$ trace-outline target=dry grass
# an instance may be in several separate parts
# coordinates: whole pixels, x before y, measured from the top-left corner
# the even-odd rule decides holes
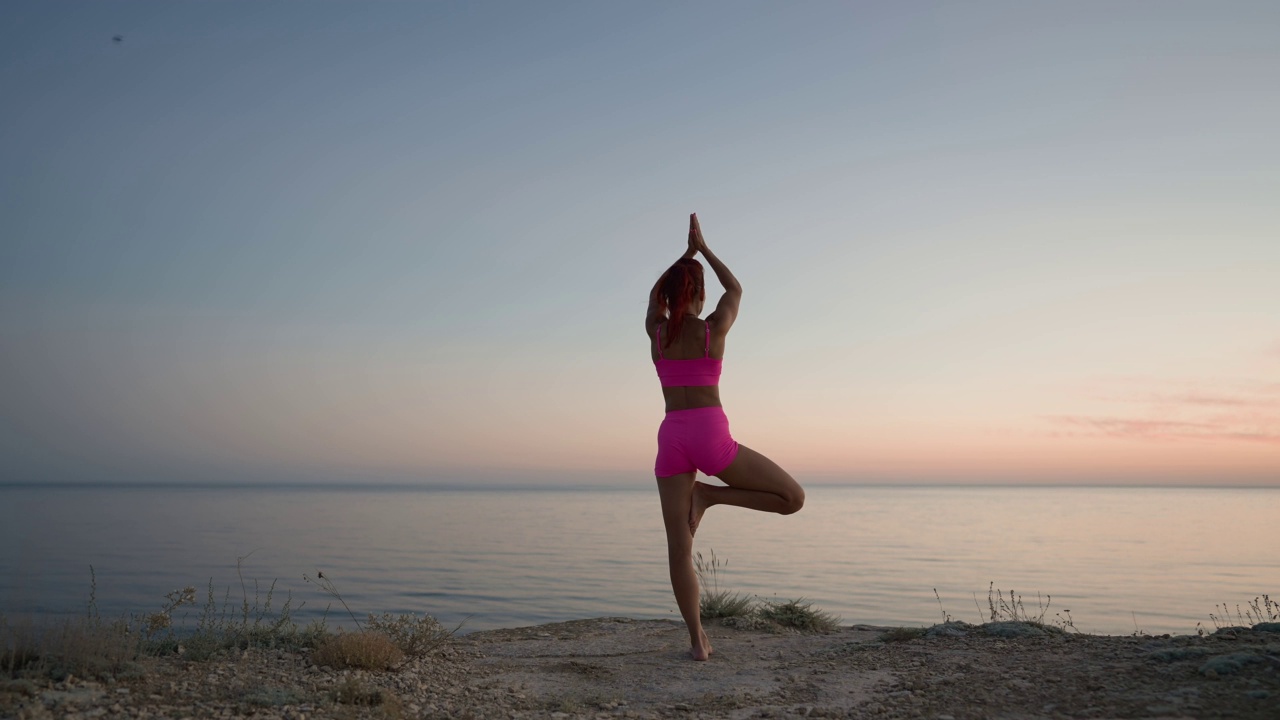
[[[366,623],[369,630],[386,635],[407,657],[423,657],[450,641],[456,632],[461,628],[461,624],[451,630],[447,629],[433,617],[425,614],[420,617],[410,614],[394,615],[386,613],[380,615],[370,614]]]
[[[830,632],[839,626],[840,618],[816,608],[803,598],[782,602],[766,601],[739,593],[721,589],[718,582],[721,570],[727,566],[728,561],[718,558],[713,549],[707,561],[700,552],[695,555],[694,563],[701,589],[699,604],[700,617],[705,620],[719,619],[722,625],[741,629],[770,630],[794,629],[804,632]]]
[[[1031,613],[1026,610],[1022,597],[1012,590],[1008,592],[1007,600],[1001,590],[994,588],[994,581],[989,586],[988,601],[990,622],[1002,622],[1011,621],[1042,625],[1052,601],[1052,596],[1048,596],[1047,601],[1041,601],[1037,592],[1038,613]]]
[[[802,632],[831,632],[838,628],[841,620],[839,617],[813,607],[812,603],[801,598],[783,602],[762,602],[756,609],[756,613],[762,618],[783,628],[798,630]]]
[[[332,691],[333,700],[339,704],[374,709],[377,715],[392,720],[397,720],[403,716],[402,703],[394,693],[358,678],[351,677],[345,680]]]
[[[323,621],[301,627],[292,619],[292,598],[287,596],[282,604],[275,605],[275,583],[262,587],[240,575],[241,598],[235,598],[230,588],[219,598],[210,582],[203,608],[190,626],[179,618],[178,609],[198,604],[196,589],[190,586],[168,593],[159,611],[135,614],[107,623],[98,616],[96,605],[96,577],[90,567],[90,593],[86,615],[70,619],[14,622],[0,614],[0,677],[64,679],[67,675],[102,679],[141,671],[135,661],[141,656],[179,654],[187,661],[205,661],[249,648],[317,649],[316,662],[333,666],[383,670],[397,665],[405,655],[423,657],[451,640],[458,628],[449,631],[428,615],[369,615],[368,626],[376,632],[340,633],[334,636]],[[237,574],[244,558],[237,558]],[[330,594],[337,594],[330,582]]]
[[[1251,627],[1258,624],[1280,622],[1280,603],[1272,600],[1269,595],[1264,595],[1256,597],[1243,608],[1237,603],[1233,609],[1226,603],[1215,605],[1216,613],[1210,613],[1209,617],[1217,630],[1235,626]]]
[[[94,678],[102,678],[131,670],[134,662],[145,650],[142,638],[127,621],[104,622],[98,614],[96,602],[96,576],[90,565],[91,588],[85,616],[35,622],[12,623],[0,615],[0,671],[12,676],[42,676],[60,680],[69,675]]]
[[[106,623],[95,617],[30,623],[12,624],[0,617],[0,671],[12,676],[41,676],[60,680],[69,675],[91,678],[102,678],[119,674],[131,668],[143,651],[141,639],[122,622]]]
[[[711,550],[711,560],[705,560],[700,552],[695,555],[694,563],[701,590],[699,601],[700,616],[704,619],[731,618],[741,618],[751,615],[754,610],[754,602],[751,597],[719,588],[718,584],[719,574],[722,568],[727,567],[728,561],[722,560]]]
[[[373,706],[382,705],[387,697],[387,693],[381,688],[352,677],[346,679],[333,690],[334,700],[342,704],[362,706]]]
[[[312,656],[313,661],[317,664],[338,668],[349,668],[373,670],[388,670],[399,664],[404,658],[404,654],[396,644],[383,633],[371,631],[341,632],[326,638],[317,646]]]

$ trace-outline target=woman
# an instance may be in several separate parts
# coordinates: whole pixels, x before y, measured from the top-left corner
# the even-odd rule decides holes
[[[713,651],[700,622],[698,583],[692,560],[692,541],[705,510],[715,505],[729,505],[782,514],[791,514],[802,508],[805,494],[799,484],[785,471],[763,455],[732,440],[719,396],[718,387],[727,335],[737,316],[742,287],[726,266],[707,247],[695,213],[690,218],[687,252],[658,279],[650,294],[645,327],[666,404],[666,415],[658,433],[658,451],[655,467],[667,537],[671,580],[675,597],[690,634],[692,657],[704,661]],[[700,319],[705,297],[702,265],[693,257],[701,252],[725,290],[715,309],[705,320]],[[697,471],[721,479],[725,487],[695,481]]]

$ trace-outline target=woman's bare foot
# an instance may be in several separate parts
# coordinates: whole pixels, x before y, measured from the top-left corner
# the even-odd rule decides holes
[[[714,653],[714,650],[705,631],[701,631],[701,636],[703,645],[705,648],[708,656]]]
[[[706,639],[705,633],[702,633],[702,641],[698,644],[691,646],[690,654],[695,661],[707,661],[712,651],[710,646]]]
[[[711,504],[707,491],[710,487],[704,483],[698,482],[693,483],[689,522],[691,535],[695,535],[701,521],[702,517],[706,510]]]

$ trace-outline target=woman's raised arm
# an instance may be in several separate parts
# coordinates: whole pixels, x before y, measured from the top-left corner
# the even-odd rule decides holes
[[[653,338],[656,326],[666,318],[666,313],[659,310],[659,289],[666,276],[666,271],[659,277],[650,291],[648,307],[646,311],[645,322],[646,337]],[[693,240],[693,235],[691,231],[687,250],[680,259],[692,258],[698,251]]]
[[[725,264],[710,250],[703,237],[696,213],[690,217],[690,246],[696,248],[712,268],[725,292],[720,299],[715,310],[706,319],[719,335],[725,335],[736,319],[742,292],[742,286]]]

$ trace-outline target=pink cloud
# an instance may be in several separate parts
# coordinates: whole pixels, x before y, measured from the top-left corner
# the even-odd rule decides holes
[[[1126,389],[1092,397],[1120,407],[1109,413],[1056,414],[1043,417],[1057,428],[1052,434],[1062,437],[1098,437],[1146,441],[1205,441],[1280,444],[1280,383],[1251,380],[1224,382],[1190,382],[1153,384],[1129,377]]]
[[[1280,444],[1280,433],[1267,430],[1246,429],[1239,424],[1231,422],[1154,420],[1150,419],[1096,416],[1062,415],[1046,417],[1049,421],[1068,429],[1054,433],[1059,436],[1074,437],[1107,437],[1119,439],[1158,440],[1168,441],[1181,440],[1256,442],[1268,444]]]
[[[1201,406],[1252,407],[1275,407],[1280,408],[1280,398],[1227,396],[1223,395],[1216,396],[1192,393],[1173,395],[1150,395],[1150,401],[1165,404],[1171,404]]]

